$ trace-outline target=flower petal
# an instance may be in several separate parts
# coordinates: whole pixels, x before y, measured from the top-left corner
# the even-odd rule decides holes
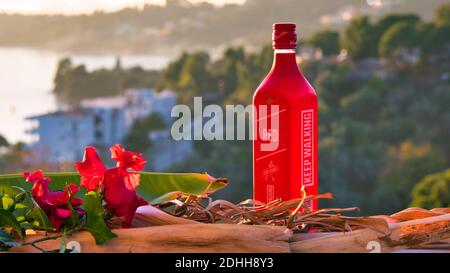
[[[148,202],[136,194],[136,188],[139,183],[139,174],[129,173],[125,171],[120,167],[116,167],[107,171],[105,175],[104,188],[105,199],[106,203],[105,207],[119,217],[125,216],[124,227],[128,227],[130,224],[135,214],[136,209],[140,206],[147,205]]]
[[[71,213],[70,210],[66,209],[62,209],[58,208],[56,210],[56,216],[60,218],[66,219],[66,218],[70,217]]]
[[[135,189],[127,183],[125,181],[123,171],[121,168],[116,167],[107,171],[105,174],[104,187],[104,193],[106,201],[114,206],[131,203],[134,197],[135,193]]]
[[[27,182],[30,182],[35,183],[43,180],[44,179],[43,172],[42,170],[37,170],[31,173],[29,172],[24,172],[23,175]]]
[[[125,169],[131,168],[132,169],[136,171],[141,171],[144,167],[146,163],[145,159],[143,158],[141,153],[136,153],[129,151],[125,150],[120,144],[116,144],[110,148],[111,155],[112,159],[118,162],[116,167],[121,167]]]
[[[58,216],[56,211],[53,211],[49,216],[50,224],[54,227],[56,231],[60,231],[62,226],[64,223],[64,218]]]
[[[77,185],[73,184],[69,184],[66,186],[65,193],[66,194],[68,198],[69,196],[69,188],[72,196],[73,196],[79,191],[79,187]]]
[[[130,203],[126,204],[116,205],[118,206],[112,206],[109,204],[106,205],[106,208],[112,211],[113,211],[116,216],[121,217],[123,216],[125,219],[122,225],[126,228],[129,227],[135,215],[135,213],[138,207],[148,205],[149,203],[141,197],[138,195],[136,193],[133,199]]]
[[[46,177],[44,177],[42,170],[37,170],[31,173],[26,171],[23,175],[27,182],[30,182],[34,184],[31,191],[33,197],[41,208],[46,212],[50,209],[49,208],[46,203],[46,199],[50,193],[49,185],[50,181],[50,179]]]
[[[101,184],[103,180],[106,168],[102,162],[96,151],[94,147],[88,146],[90,147],[86,147],[84,155],[82,162],[75,163],[76,168],[81,175],[81,181],[80,185],[84,187],[89,191],[94,191],[98,189],[99,184]]]

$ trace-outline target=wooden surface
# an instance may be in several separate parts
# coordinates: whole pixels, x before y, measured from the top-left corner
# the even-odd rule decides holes
[[[291,252],[298,252],[330,253],[339,252],[393,252],[404,251],[407,249],[416,249],[430,243],[444,241],[450,238],[450,214],[416,220],[407,221],[388,225],[392,233],[388,236],[383,235],[375,231],[369,229],[365,229],[344,233],[332,233],[312,235],[309,239],[306,235],[294,235],[291,239]],[[439,251],[446,251],[440,248]],[[428,252],[433,249],[427,249]]]
[[[280,253],[295,252],[299,253],[350,252],[366,253],[371,252],[393,252],[397,253],[426,252],[433,253],[450,252],[450,213],[421,219],[389,224],[388,235],[372,229],[362,229],[350,232],[312,233],[292,234],[286,231],[286,227],[278,226],[222,224],[201,224],[190,220],[174,217],[150,206],[140,208],[133,223],[134,228],[126,229],[118,228],[113,231],[119,236],[103,245],[97,245],[89,232],[78,232],[67,240],[74,241],[79,242],[82,252],[175,252],[218,253],[223,252],[248,253]],[[60,239],[38,242],[38,246],[46,250],[59,249]],[[11,248],[11,252],[40,252],[35,248],[28,245],[23,247]],[[43,237],[43,235],[32,235],[26,237],[24,242],[30,242]]]
[[[188,224],[186,225],[169,225],[141,228],[119,229],[113,231],[119,236],[115,238],[103,245],[96,245],[92,236],[87,232],[80,232],[73,235],[68,241],[77,241],[81,247],[81,252],[85,253],[98,252],[130,252],[137,253],[160,252],[180,252],[187,253],[191,252],[208,253],[232,252],[247,253],[259,253],[263,252],[280,253],[285,253],[290,252],[288,237],[284,232],[285,227],[261,226],[231,225],[225,224]],[[38,246],[46,250],[59,249],[60,239],[47,241],[38,244]],[[40,252],[31,246],[25,246],[11,249],[12,252]],[[39,238],[39,236],[27,236],[26,240],[29,242]]]

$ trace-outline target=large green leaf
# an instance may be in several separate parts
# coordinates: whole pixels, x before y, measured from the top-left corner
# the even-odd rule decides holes
[[[80,178],[79,174],[70,172],[65,173],[61,172],[62,173],[46,173],[43,175],[50,177],[52,181],[50,184],[50,188],[53,190],[64,190],[66,183],[70,183],[79,184]],[[25,189],[29,191],[32,187],[32,183],[26,182],[22,174],[5,174],[0,176],[0,192],[2,189],[2,185],[16,186]],[[9,195],[12,195],[7,191],[5,192]]]
[[[207,174],[189,173],[159,173],[141,172],[141,184],[137,192],[146,199],[153,203],[159,198],[167,193],[179,191],[190,194],[200,194],[206,191],[208,193],[212,193],[226,186],[228,180],[224,179],[217,179],[212,177]],[[45,175],[51,178],[52,182],[50,186],[52,190],[61,190],[65,188],[66,183],[70,183],[79,184],[80,177],[78,173],[46,173]],[[31,183],[27,183],[21,174],[12,174],[10,175],[0,175],[0,191],[1,189],[1,184],[20,186],[26,189],[31,189]]]
[[[21,226],[12,212],[9,211],[4,209],[0,209],[0,227],[9,227],[13,228],[21,237],[24,233],[24,232]]]
[[[90,192],[85,195],[83,202],[83,206],[85,210],[86,214],[86,223],[84,227],[86,229],[92,234],[95,239],[96,244],[102,244],[118,236],[112,232],[107,226],[104,219],[104,209],[101,203],[101,200],[96,192]]]
[[[217,179],[206,174],[186,173],[181,173],[177,174],[171,173],[141,173],[141,184],[137,192],[140,194],[152,203],[158,198],[171,192],[177,192],[177,191],[189,194],[213,193],[223,188],[227,185],[227,180],[221,178]]]

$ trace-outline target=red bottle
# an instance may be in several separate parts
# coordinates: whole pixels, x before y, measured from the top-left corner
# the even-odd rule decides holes
[[[301,197],[301,187],[304,186],[308,195],[317,194],[318,188],[318,104],[316,92],[302,74],[297,64],[295,51],[297,38],[295,24],[287,23],[282,23],[273,25],[273,36],[274,62],[271,70],[254,94],[253,103],[255,108],[254,117],[253,163],[254,199],[266,203],[270,202],[278,198],[285,200]],[[312,210],[317,210],[317,200],[309,204]]]

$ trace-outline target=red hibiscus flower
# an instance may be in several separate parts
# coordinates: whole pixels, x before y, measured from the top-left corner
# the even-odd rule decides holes
[[[32,195],[35,200],[41,208],[45,211],[48,207],[47,203],[45,201],[50,192],[49,186],[50,180],[49,178],[43,176],[43,174],[42,170],[36,170],[34,173],[26,172],[23,175],[27,182],[29,182],[33,183],[32,191]]]
[[[111,156],[113,160],[117,161],[117,166],[126,170],[127,169],[132,169],[136,171],[141,171],[144,167],[146,163],[145,159],[143,158],[141,153],[136,153],[128,151],[125,150],[121,145],[117,144],[110,148]]]
[[[32,192],[33,197],[41,208],[49,218],[50,222],[55,229],[59,231],[64,223],[64,220],[70,217],[71,213],[68,204],[70,198],[69,189],[72,196],[73,196],[77,193],[79,189],[76,185],[72,184],[67,185],[64,191],[57,191],[53,192],[48,188],[51,181],[49,177],[44,177],[42,170],[38,170],[32,173],[26,172],[23,175],[27,182],[33,183]],[[79,208],[82,203],[81,199],[72,197],[71,201],[71,205],[74,210],[76,210],[79,216],[83,215],[85,212]]]
[[[85,187],[89,191],[97,191],[98,187],[102,182],[104,178],[104,173],[107,171],[96,151],[94,147],[86,147],[84,156],[83,161],[75,164],[76,167],[81,175],[81,179],[80,186]]]
[[[82,185],[88,190],[97,190],[100,184],[106,203],[105,208],[114,213],[114,215],[126,218],[122,225],[128,228],[139,206],[148,205],[148,203],[135,192],[140,183],[140,176],[137,172],[142,170],[146,162],[140,153],[136,153],[128,151],[118,144],[110,148],[111,156],[117,162],[116,167],[107,170],[93,147],[87,147],[85,151],[84,157],[82,162],[76,163],[77,168],[82,177]]]

